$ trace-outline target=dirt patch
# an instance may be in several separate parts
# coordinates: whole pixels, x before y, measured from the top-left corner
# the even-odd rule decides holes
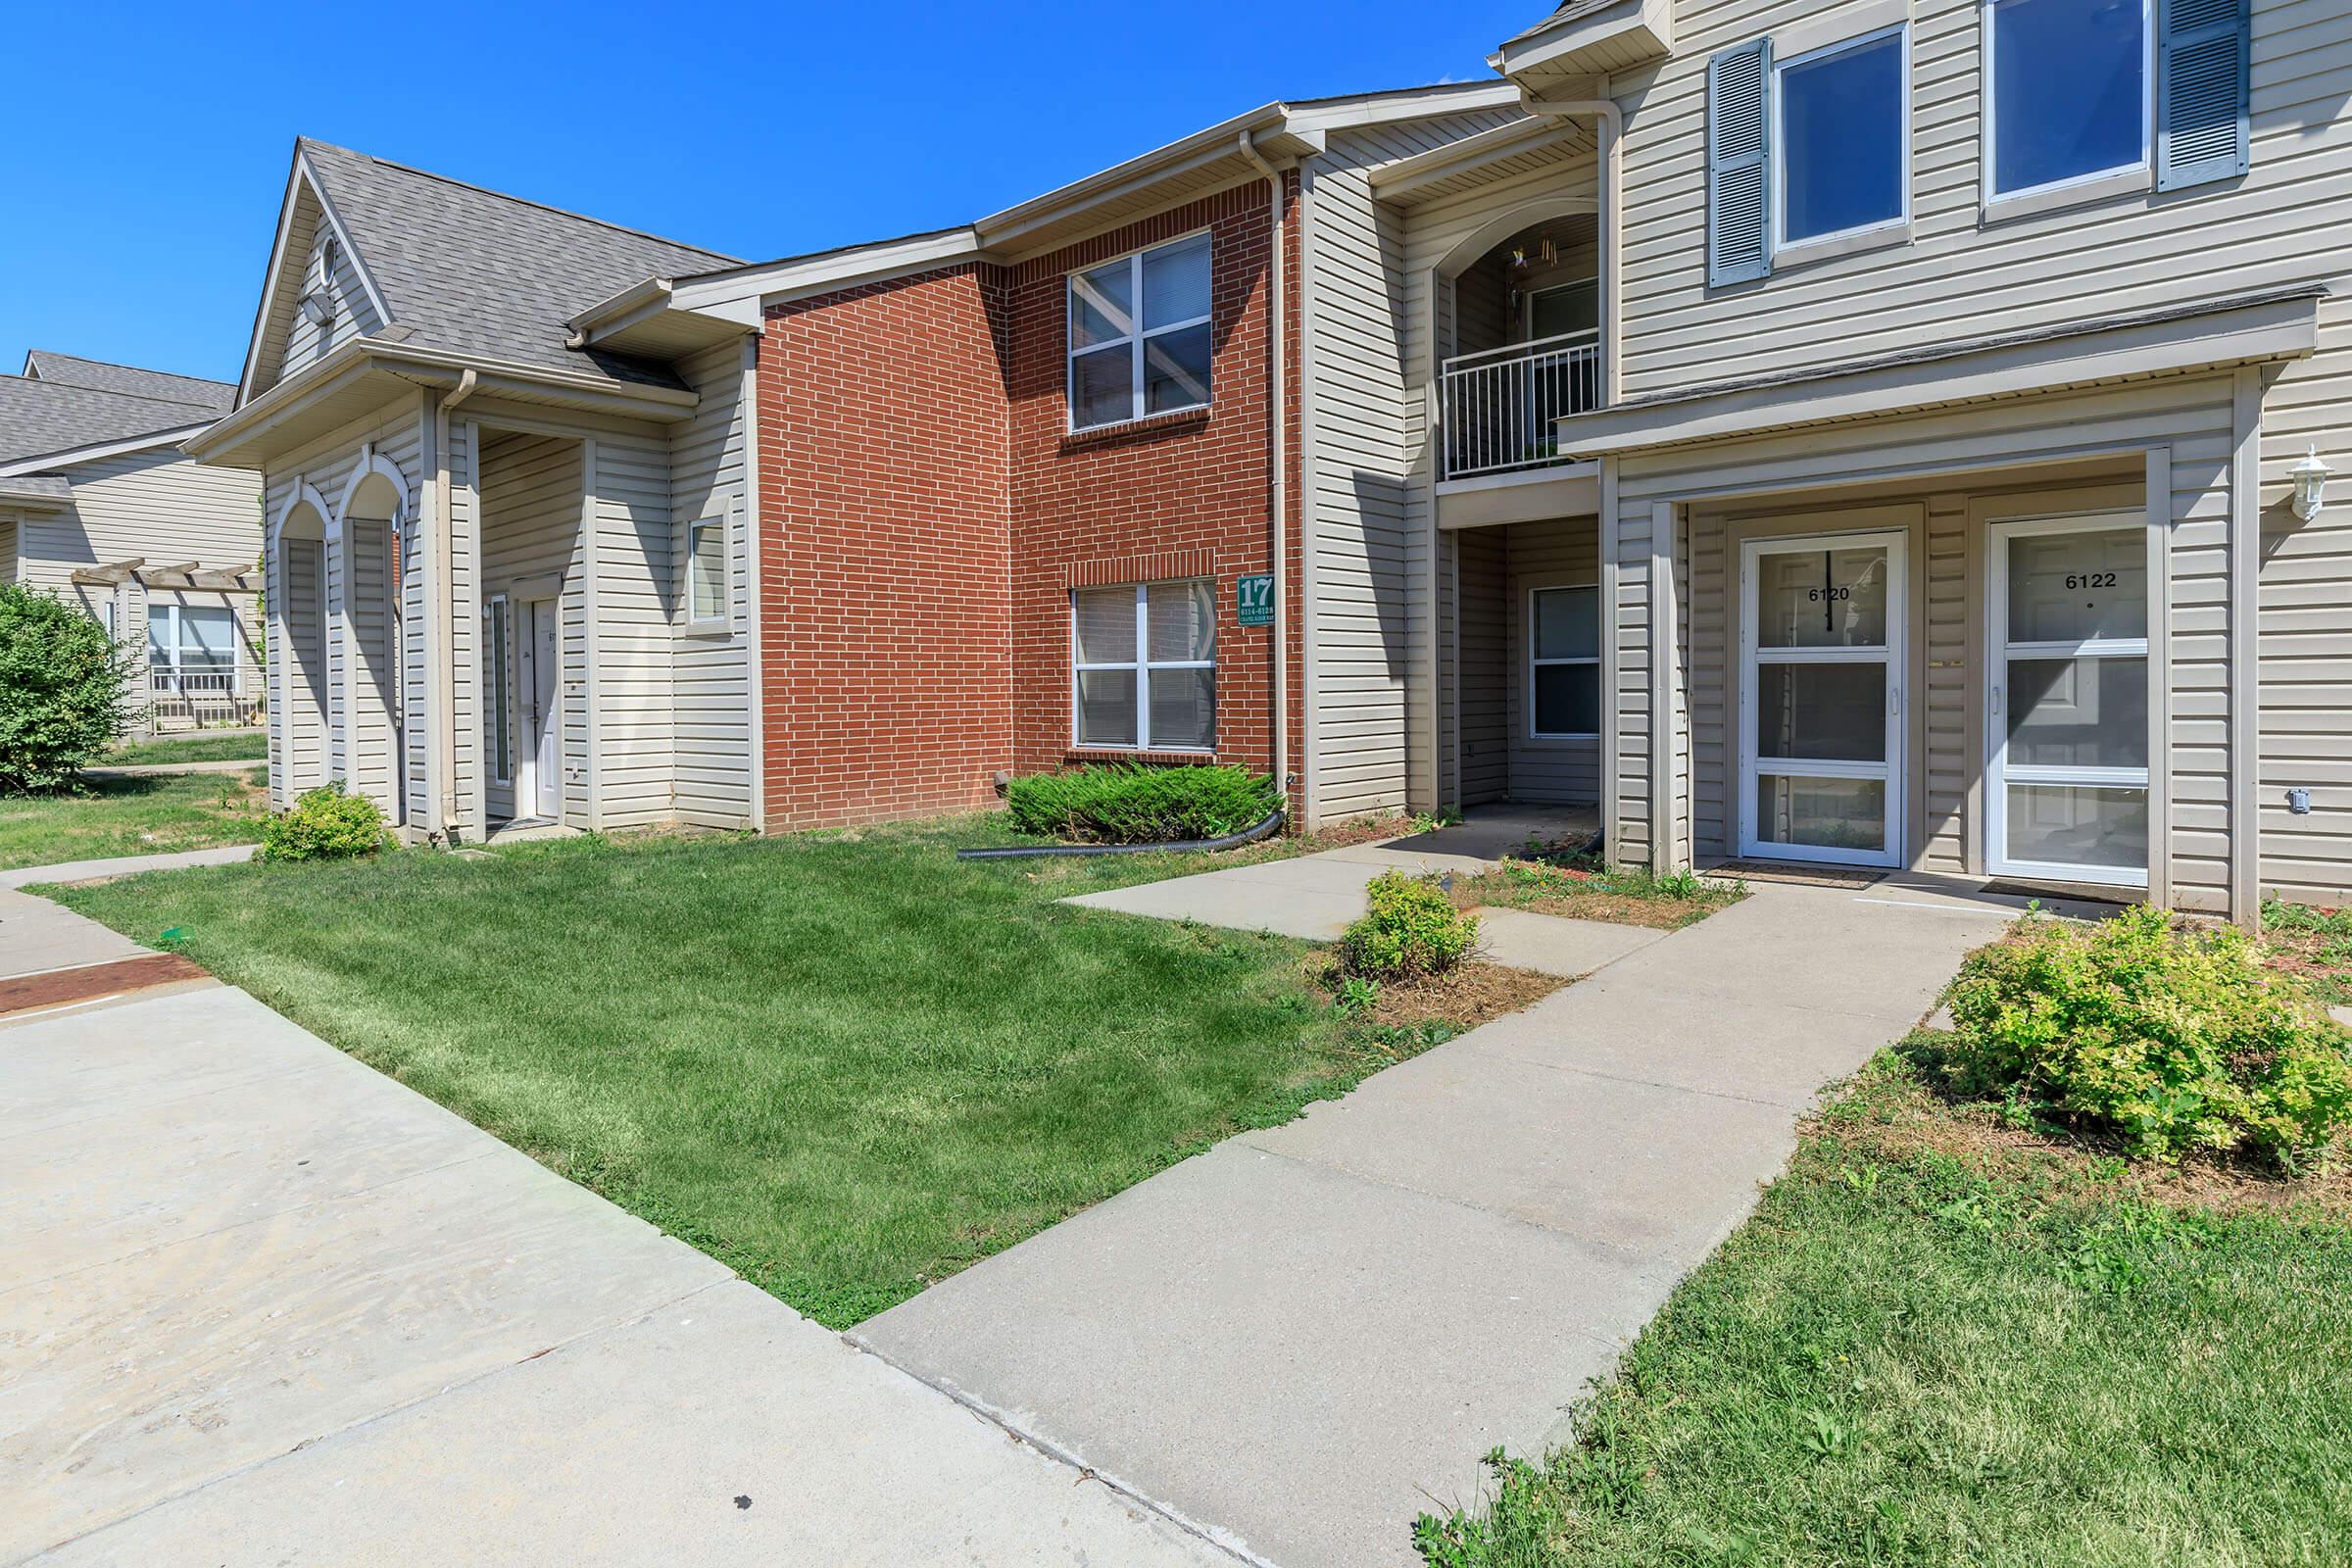
[[[2324,1004],[2334,1006],[2352,1004],[2352,911],[2278,904],[2267,906],[2264,912],[2263,958],[2268,967],[2303,982]]]
[[[1520,1010],[1573,982],[1567,978],[1472,959],[1446,973],[1409,983],[1383,983],[1373,1004],[1356,1015],[1365,1022],[1382,1027],[1410,1029],[1429,1022],[1446,1023],[1461,1032]],[[1337,999],[1342,978],[1335,963],[1325,955],[1310,956],[1301,965],[1311,987],[1327,1005]]]
[[[1285,841],[1296,846],[1299,853],[1310,854],[1373,844],[1410,835],[1414,830],[1411,818],[1400,814],[1384,814],[1355,818],[1324,826],[1308,834],[1296,836]]]
[[[2059,1196],[2234,1213],[2297,1210],[2352,1219],[2352,1152],[2339,1145],[2335,1158],[2320,1171],[2294,1178],[2245,1160],[2208,1152],[2192,1152],[2175,1163],[2127,1158],[2121,1141],[2092,1134],[2013,1124],[1995,1104],[1953,1099],[1930,1084],[1915,1080],[1867,1083],[1853,1095],[1806,1120],[1802,1130],[1871,1155],[1899,1162],[1933,1152],[1984,1176],[2035,1175]]]
[[[1452,879],[1448,892],[1456,906],[1465,910],[1493,907],[1662,930],[1682,929],[1736,902],[1744,895],[1728,889],[1713,890],[1695,899],[1651,892],[1626,892],[1602,879],[1572,870],[1537,866],[1514,873],[1509,867]]]

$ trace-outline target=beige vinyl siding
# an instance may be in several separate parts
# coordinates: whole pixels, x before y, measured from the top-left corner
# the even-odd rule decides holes
[[[747,370],[745,345],[731,341],[687,359],[678,368],[704,399],[694,416],[670,437],[674,653],[672,698],[675,727],[674,788],[676,818],[686,824],[723,828],[751,827],[752,774],[750,648],[751,624],[744,386]],[[690,624],[687,572],[690,525],[707,517],[724,520],[728,542],[726,624],[718,634]]]
[[[282,541],[283,569],[272,577],[270,587],[273,615],[281,618],[287,634],[287,649],[272,649],[272,661],[286,659],[290,676],[298,671],[302,678],[288,681],[286,703],[272,705],[271,724],[273,747],[282,733],[291,764],[290,775],[276,792],[283,806],[304,791],[327,783],[324,689],[326,666],[324,627],[324,542],[308,538]]]
[[[593,642],[591,685],[598,826],[609,829],[658,824],[672,817],[675,719],[672,686],[674,562],[667,437],[658,430],[601,433],[591,445],[594,466],[591,637]]]
[[[1701,857],[1734,850],[1736,561],[1721,514],[1766,516],[1896,504],[1920,514],[1911,562],[1916,594],[1908,689],[1928,695],[1916,705],[1909,805],[1915,864],[1982,870],[1971,814],[1984,755],[1975,689],[1983,682],[1983,632],[1972,583],[1984,569],[1980,534],[1963,510],[1968,498],[2051,488],[2022,464],[2097,457],[2137,484],[2148,447],[2170,454],[2171,849],[2173,897],[2184,907],[2224,909],[2228,899],[2228,553],[2233,416],[2228,378],[2165,381],[1853,423],[1629,457],[1617,466],[1614,550],[1618,576],[1619,733],[1612,775],[1620,856],[1645,860],[1650,848],[1648,622],[1653,513],[1660,502],[1690,503],[1688,536],[1677,564],[1689,671],[1674,684],[1675,828]],[[1830,503],[1776,499],[1780,493],[1835,483],[1848,486]]]
[[[1432,569],[1431,549],[1440,551],[1439,577],[1445,579],[1443,556],[1453,547],[1436,528],[1436,475],[1430,433],[1433,387],[1455,333],[1456,284],[1440,270],[1471,260],[1458,254],[1469,243],[1495,243],[1534,220],[1546,204],[1589,202],[1597,196],[1596,168],[1591,152],[1559,145],[1524,156],[1520,171],[1443,193],[1416,205],[1405,215],[1400,288],[1402,299],[1401,360],[1408,394],[1410,469],[1404,486],[1407,602],[1416,612],[1407,617],[1407,641],[1415,671],[1429,666],[1428,642],[1436,629],[1452,625],[1441,606],[1434,627],[1427,611],[1433,597],[1422,587]],[[1444,707],[1422,698],[1406,705],[1407,760],[1419,760],[1436,744],[1442,772],[1449,772],[1452,747],[1432,726],[1450,722],[1432,710]]]
[[[1471,530],[1508,532],[1506,728],[1510,743],[1507,769],[1509,798],[1522,803],[1591,805],[1598,799],[1598,740],[1538,740],[1531,738],[1532,717],[1528,710],[1531,684],[1530,597],[1538,588],[1597,585],[1598,521],[1591,517],[1512,525],[1506,530]]]
[[[1478,527],[1453,536],[1459,589],[1457,598],[1459,672],[1451,694],[1459,727],[1459,804],[1466,807],[1506,799],[1511,794],[1513,752],[1513,640],[1516,627],[1510,573],[1509,529]]]
[[[279,379],[290,376],[351,339],[380,331],[383,326],[368,298],[349,248],[337,244],[331,273],[325,263],[330,234],[326,225],[306,214],[311,229],[304,251],[304,269],[299,291],[285,326],[286,348]],[[313,323],[301,308],[300,299],[322,289],[334,312],[325,323]]]
[[[392,542],[377,518],[363,518],[336,550],[319,557],[328,613],[345,618],[349,636],[339,650],[332,635],[318,651],[318,669],[327,681],[316,758],[305,752],[299,766],[304,788],[337,776],[392,808],[397,749],[396,713],[416,696],[400,692],[403,661],[392,652],[393,624]],[[327,513],[320,526],[332,526],[352,478],[371,454],[401,471],[414,514],[423,487],[421,427],[415,404],[397,413],[346,428],[287,458],[264,479],[259,511],[274,523],[305,484],[317,492]],[[348,674],[360,677],[352,701],[348,751],[330,745],[326,714],[343,709]],[[413,584],[401,588],[401,626],[416,649],[421,605]],[[298,705],[305,701],[299,689],[269,679],[269,697],[273,708],[282,690]],[[413,798],[421,788],[420,760],[412,753]],[[256,476],[220,469],[252,491]],[[273,608],[279,586],[274,563],[269,584]],[[360,592],[352,597],[342,592],[347,569]],[[297,745],[307,748],[310,740],[298,731]]]
[[[493,755],[494,737],[484,730],[485,805],[492,821],[536,813],[530,808],[518,810],[514,791],[514,761],[525,742],[522,714],[525,699],[516,682],[520,624],[518,589],[534,579],[562,579],[559,595],[567,603],[580,592],[573,569],[578,548],[584,467],[580,442],[552,436],[492,431],[482,434],[480,451],[482,538],[481,555],[483,603],[500,594],[508,595],[507,698],[511,716],[508,758]],[[555,720],[566,735],[583,720],[577,709],[561,701]],[[572,682],[560,679],[559,690]]]
[[[262,547],[260,484],[250,472],[203,467],[167,447],[116,456],[53,470],[73,487],[72,510],[27,516],[21,525],[20,549],[24,559],[24,580],[36,586],[68,587],[74,570],[135,559],[160,566],[193,563],[212,569],[247,569],[259,563]]]
[[[1410,788],[1406,742],[1408,693],[1418,691],[1428,710],[1429,544],[1410,537],[1408,494],[1425,440],[1424,389],[1407,378],[1403,214],[1372,194],[1370,171],[1518,119],[1515,111],[1492,110],[1331,134],[1329,149],[1305,165],[1305,362],[1302,372],[1310,438],[1305,458],[1310,636],[1307,664],[1309,810],[1317,821],[1404,807]],[[1432,739],[1424,725],[1419,756],[1426,762]]]
[[[1917,0],[1913,7],[1912,243],[1786,268],[1761,282],[1709,291],[1704,273],[1704,77],[1710,54],[1835,12],[1817,0],[1725,0],[1682,7],[1675,58],[1612,83],[1627,113],[1624,386],[1633,395],[2106,316],[2344,273],[2343,226],[2352,217],[2352,123],[2341,112],[2352,83],[2352,11],[2332,0],[2253,0],[2251,174],[2169,196],[2130,195],[2036,217],[1981,221],[1982,0]]]
[[[0,583],[12,584],[19,581],[19,521],[14,517],[0,517]]]
[[[2264,890],[2328,906],[2352,905],[2352,475],[2332,482],[2329,507],[2310,522],[2294,517],[2286,474],[2313,444],[2340,476],[2352,473],[2352,301],[2341,296],[2323,303],[2320,356],[2288,368],[2265,400],[2262,450],[2265,506],[2259,582],[2260,752],[2257,802],[2263,850],[2260,878]],[[2287,790],[2310,789],[2313,810],[2301,815],[2288,810]]]

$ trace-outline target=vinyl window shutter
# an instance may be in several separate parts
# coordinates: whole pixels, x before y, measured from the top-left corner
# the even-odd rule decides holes
[[[1761,40],[1718,53],[1709,60],[1707,81],[1707,270],[1710,287],[1755,280],[1771,274],[1769,166],[1771,40]]]
[[[2241,175],[2250,169],[2250,0],[2159,0],[2159,40],[2157,70],[2157,189],[2172,190]]]

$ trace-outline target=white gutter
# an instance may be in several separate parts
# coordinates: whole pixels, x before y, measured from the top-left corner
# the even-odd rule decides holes
[[[1272,622],[1273,669],[1272,680],[1273,774],[1287,812],[1292,785],[1289,752],[1288,679],[1287,541],[1288,484],[1286,435],[1288,403],[1286,194],[1282,172],[1259,153],[1253,132],[1244,129],[1237,138],[1242,153],[1269,181],[1271,385],[1269,399],[1269,459],[1271,478]]]
[[[432,736],[430,792],[438,834],[447,845],[458,817],[455,767],[457,733],[455,707],[455,619],[450,596],[454,589],[454,536],[450,449],[450,413],[472,396],[479,381],[475,369],[466,368],[454,390],[439,401],[435,408],[436,498],[433,565],[443,579],[438,585],[426,584],[428,683],[433,688],[436,710]]]

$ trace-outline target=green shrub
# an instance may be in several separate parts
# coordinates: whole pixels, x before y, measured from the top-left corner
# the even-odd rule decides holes
[[[1456,909],[1446,893],[1432,882],[1410,877],[1395,869],[1383,873],[1368,885],[1369,911],[1345,932],[1340,945],[1341,965],[1347,973],[1375,981],[1419,979],[1448,971],[1477,946],[1479,926],[1477,919]]]
[[[1015,779],[1006,791],[1014,825],[1025,833],[1097,843],[1155,843],[1221,838],[1256,825],[1278,808],[1279,801],[1270,779],[1234,766],[1155,766],[1121,762]]]
[[[71,786],[78,769],[103,754],[125,727],[129,714],[124,702],[131,662],[96,619],[51,591],[0,584],[0,794],[50,792]]]
[[[2352,1037],[2323,1014],[2298,985],[2266,972],[2252,941],[2234,927],[2196,932],[2176,929],[2166,912],[2143,907],[2091,926],[2063,923],[2030,913],[2006,939],[1970,955],[1946,996],[1958,1032],[1947,1065],[1962,1092],[1999,1096],[2043,1111],[2115,1130],[2137,1154],[2169,1159],[2187,1150],[2255,1151],[2293,1167],[2326,1151],[2337,1130],[2352,1119]]]
[[[383,813],[372,800],[349,794],[339,780],[303,794],[291,808],[264,822],[257,858],[273,861],[302,861],[350,858],[373,855],[392,844]]]

